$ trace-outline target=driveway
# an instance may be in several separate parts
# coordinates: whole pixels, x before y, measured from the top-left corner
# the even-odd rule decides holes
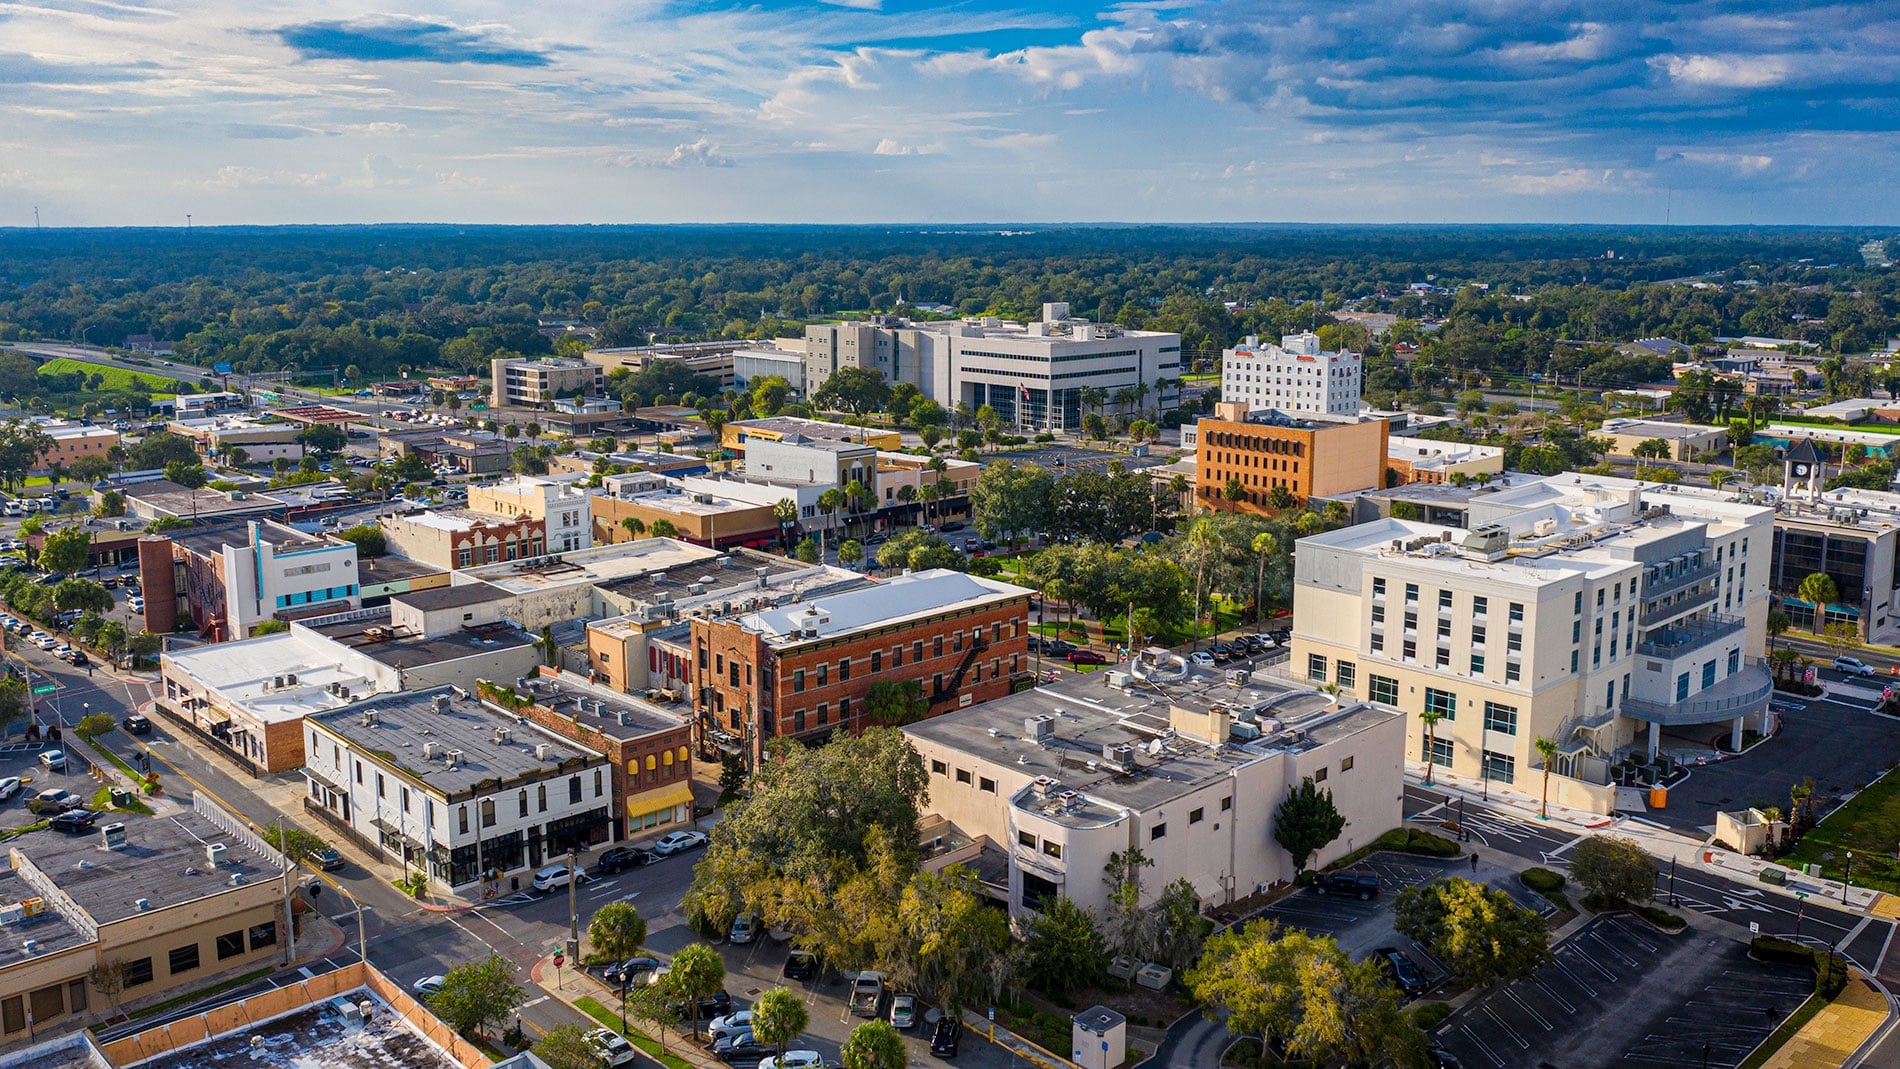
[[[1645,817],[1677,828],[1704,834],[1713,832],[1716,811],[1771,804],[1786,811],[1790,805],[1789,788],[1806,775],[1815,778],[1817,811],[1827,813],[1848,793],[1860,789],[1900,761],[1900,731],[1894,721],[1870,712],[1871,700],[1851,691],[1868,685],[1841,683],[1837,673],[1827,672],[1829,688],[1837,693],[1802,705],[1777,695],[1776,708],[1782,723],[1780,733],[1740,757],[1693,770],[1688,780],[1670,790],[1667,808],[1648,812]]]
[[[1691,929],[1669,936],[1629,914],[1597,917],[1553,950],[1555,960],[1529,979],[1490,991],[1455,1014],[1440,1031],[1438,1039],[1469,1067],[1484,1069],[1539,1069],[1546,1066],[1735,1066],[1812,992],[1812,974],[1805,968],[1749,960],[1746,946]]]

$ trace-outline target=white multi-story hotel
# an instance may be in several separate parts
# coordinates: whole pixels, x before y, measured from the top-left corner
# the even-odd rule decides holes
[[[1008,424],[1023,428],[1076,428],[1083,417],[1081,390],[1097,387],[1112,395],[1127,387],[1146,388],[1138,409],[1149,410],[1170,405],[1182,369],[1180,334],[1133,330],[1071,318],[1067,303],[1045,303],[1041,321],[1024,325],[987,317],[925,324],[886,315],[859,322],[810,325],[805,329],[806,383],[814,394],[834,370],[849,366],[876,367],[889,383],[913,383],[924,396],[950,408],[966,403],[973,409],[989,404]]]
[[[1711,491],[1650,485],[1618,478],[1566,474],[1547,478],[1511,475],[1512,487],[1470,499],[1470,530],[1389,518],[1299,540],[1295,550],[1295,628],[1290,668],[1300,678],[1398,707],[1408,714],[1407,755],[1460,774],[1535,787],[1539,737],[1558,741],[1550,801],[1606,813],[1615,798],[1608,766],[1626,748],[1655,753],[1663,730],[1707,745],[1724,737],[1738,743],[1745,725],[1764,731],[1772,681],[1759,656],[1768,604],[1774,512]],[[1426,709],[1442,714],[1427,752]]]
[[[1362,385],[1362,355],[1353,352],[1322,352],[1318,335],[1310,332],[1282,337],[1280,345],[1262,344],[1258,337],[1248,336],[1238,348],[1223,351],[1221,401],[1246,403],[1250,410],[1268,408],[1285,412],[1351,416],[1358,412]]]

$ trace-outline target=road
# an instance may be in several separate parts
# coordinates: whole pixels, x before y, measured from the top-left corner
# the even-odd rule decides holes
[[[1673,897],[1683,907],[1746,928],[1755,924],[1760,933],[1830,946],[1869,972],[1877,970],[1894,931],[1894,923],[1841,909],[1814,899],[1802,900],[1680,864],[1681,858],[1658,857],[1657,901],[1667,903]],[[1408,783],[1405,792],[1406,820],[1435,823],[1442,820],[1462,820],[1477,843],[1554,868],[1568,868],[1567,854],[1588,836],[1568,829],[1467,803],[1461,816],[1457,802],[1444,793]]]

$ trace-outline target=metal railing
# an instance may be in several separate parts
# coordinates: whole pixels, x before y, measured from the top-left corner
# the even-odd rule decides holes
[[[1655,582],[1644,586],[1640,595],[1643,600],[1649,600],[1667,595],[1705,580],[1716,578],[1720,569],[1711,562],[1699,568],[1678,572],[1672,576],[1660,578]]]
[[[1761,711],[1773,694],[1773,678],[1758,660],[1752,660],[1723,682],[1725,687],[1732,681],[1740,688],[1721,698],[1667,703],[1659,703],[1633,698],[1626,699],[1622,706],[1623,714],[1634,719],[1670,726],[1691,725],[1733,718]]]
[[[1636,650],[1639,656],[1662,659],[1673,659],[1692,654],[1703,647],[1744,630],[1747,622],[1742,618],[1719,614],[1651,632],[1650,637],[1638,643]]]
[[[1714,586],[1706,590],[1694,593],[1679,600],[1646,608],[1639,615],[1639,621],[1642,626],[1655,626],[1658,621],[1670,619],[1715,603],[1718,595]]]

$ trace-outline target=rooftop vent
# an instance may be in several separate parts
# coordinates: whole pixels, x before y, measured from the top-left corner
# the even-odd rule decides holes
[[[497,726],[494,730],[494,741],[498,744],[505,744],[509,742],[511,738],[511,731],[508,727]]]
[[[439,749],[438,744],[432,741],[426,741],[423,745],[423,758],[426,760],[435,760]]]
[[[109,850],[120,850],[126,845],[126,834],[125,825],[121,822],[115,822],[104,825],[101,829],[101,843],[103,848]]]
[[[535,746],[534,751],[535,755],[538,760],[548,760],[552,752],[552,746],[547,743],[540,743]]]
[[[1467,558],[1494,561],[1502,559],[1507,555],[1510,538],[1509,529],[1500,524],[1485,524],[1469,532],[1463,542],[1463,553]]]
[[[371,726],[379,723],[379,718],[378,711],[374,709],[369,709],[362,712],[361,723],[364,726]]]
[[[141,912],[149,911],[151,908],[150,898],[143,898],[136,899],[134,904],[136,909]]]
[[[226,844],[220,842],[207,844],[206,849],[207,860],[210,866],[216,867],[224,862],[228,851]]]
[[[440,694],[433,696],[432,705],[434,711],[439,714],[444,714],[449,711],[450,703],[450,699],[449,695]]]
[[[1043,775],[1035,778],[1032,782],[1032,790],[1039,797],[1047,797],[1059,788],[1059,782],[1052,776]]]
[[[463,761],[464,753],[459,749],[449,749],[446,754],[446,759],[450,767],[454,767]]]

